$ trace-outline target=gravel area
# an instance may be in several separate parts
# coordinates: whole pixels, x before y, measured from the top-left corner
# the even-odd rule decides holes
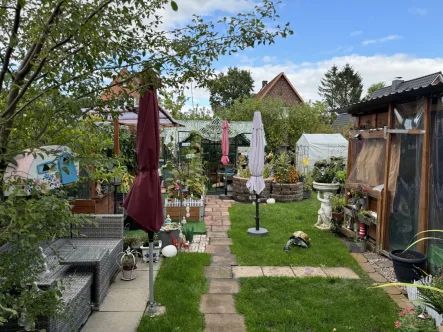
[[[392,261],[388,258],[384,256],[371,252],[365,252],[363,254],[371,265],[373,266],[376,271],[390,282],[396,282],[398,281],[395,276],[394,267],[393,269]],[[406,287],[397,287],[404,293],[406,293]]]

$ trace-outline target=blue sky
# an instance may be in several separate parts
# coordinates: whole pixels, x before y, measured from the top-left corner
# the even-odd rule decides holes
[[[278,7],[281,25],[289,21],[295,34],[285,39],[278,39],[276,44],[243,51],[234,56],[224,56],[216,65],[217,70],[224,71],[231,65],[250,70],[255,81],[255,91],[259,90],[262,80],[270,80],[282,71],[286,73],[293,84],[305,100],[318,100],[317,87],[325,72],[334,64],[341,66],[348,62],[362,74],[365,90],[370,84],[380,81],[391,82],[394,77],[399,76],[409,79],[437,71],[443,70],[443,36],[439,26],[441,13],[443,12],[443,1],[431,0],[424,1],[374,0],[370,1],[352,0],[284,0]],[[175,14],[169,12],[167,16],[180,15],[180,22],[188,21],[192,12],[212,18],[233,14],[241,10],[247,10],[255,2],[251,0],[178,0],[179,11]],[[204,90],[194,90],[194,102],[202,106],[208,106],[208,92]]]

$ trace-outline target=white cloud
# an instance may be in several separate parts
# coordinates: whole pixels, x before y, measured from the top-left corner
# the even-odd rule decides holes
[[[263,62],[266,63],[270,63],[275,62],[277,58],[275,57],[277,56],[264,56],[262,59]]]
[[[366,46],[371,44],[382,43],[389,41],[397,40],[402,38],[402,36],[394,34],[392,34],[385,37],[377,39],[365,40],[362,43],[362,45]]]
[[[292,62],[271,64],[266,64],[262,66],[239,66],[239,68],[250,70],[255,83],[255,92],[258,92],[261,86],[261,81],[265,80],[269,81],[281,72],[284,72],[305,101],[312,100],[319,100],[317,90],[321,80],[325,74],[334,64],[342,68],[347,62],[362,75],[364,87],[363,95],[365,95],[368,87],[372,84],[382,81],[389,85],[395,77],[400,76],[406,80],[421,76],[438,71],[443,70],[443,58],[417,58],[404,54],[398,54],[390,56],[383,55],[365,56],[355,54],[347,56],[335,57],[325,60],[313,63],[306,62],[297,64]],[[204,89],[194,89],[194,104],[199,104],[205,106],[209,104],[209,92]],[[186,95],[190,96],[190,91],[188,90]],[[223,72],[228,68],[222,68]]]
[[[428,9],[424,8],[409,8],[409,12],[412,14],[420,16],[426,16],[428,13]]]
[[[357,30],[352,32],[349,34],[352,38],[353,37],[358,36],[362,34],[364,32],[360,30]]]
[[[236,14],[243,11],[251,10],[256,3],[252,0],[222,0],[224,1],[216,0],[176,0],[178,7],[178,11],[173,11],[169,3],[165,5],[165,10],[159,11],[159,15],[163,17],[163,24],[165,28],[173,28],[182,26],[192,20],[193,15],[207,16],[212,15],[217,11],[221,12],[228,15]],[[220,17],[220,12],[216,14]]]

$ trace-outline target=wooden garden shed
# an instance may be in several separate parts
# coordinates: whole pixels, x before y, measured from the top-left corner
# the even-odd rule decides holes
[[[441,72],[406,81],[397,78],[390,86],[377,90],[370,99],[338,110],[337,113],[348,113],[356,118],[356,129],[349,132],[347,189],[361,185],[366,188],[369,198],[369,210],[378,213],[374,223],[369,228],[369,237],[373,239],[376,251],[386,253],[395,249],[404,249],[411,243],[418,232],[430,229],[443,229],[443,80]],[[414,248],[419,251],[428,253],[429,261],[433,266],[443,266],[443,262],[438,257],[443,253],[442,244],[436,241],[423,241]]]

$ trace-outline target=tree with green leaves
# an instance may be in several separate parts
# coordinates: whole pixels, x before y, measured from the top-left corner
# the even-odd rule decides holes
[[[372,96],[376,90],[383,88],[386,86],[385,82],[381,81],[373,84],[368,88],[366,97],[364,98],[368,100],[371,99]]]
[[[363,88],[361,75],[357,72],[347,63],[340,71],[334,64],[322,80],[318,89],[319,94],[327,104],[330,110],[341,108],[360,101]]]
[[[278,38],[292,34],[290,27],[274,24],[278,18],[275,2],[263,0],[250,11],[213,22],[194,15],[190,24],[170,29],[165,28],[162,15],[168,5],[177,11],[177,4],[170,0],[3,0],[0,4],[0,180],[8,163],[25,150],[56,142],[74,146],[81,154],[76,156],[89,164],[85,157],[93,153],[95,138],[91,137],[91,144],[74,144],[83,138],[80,128],[94,128],[90,122],[79,126],[79,121],[87,117],[85,108],[97,110],[102,117],[117,117],[120,111],[118,107],[124,100],[131,101],[131,91],[142,93],[152,85],[169,89],[180,89],[192,81],[205,88],[215,75],[213,65],[221,55],[228,55],[261,44],[270,45]],[[70,225],[77,222],[79,218],[71,214],[66,194],[59,192],[35,193],[29,197],[12,196],[0,201],[0,245],[7,242],[22,249],[12,256],[0,254],[0,322],[17,318],[23,311],[30,322],[37,317],[55,312],[60,301],[59,291],[28,291],[42,270],[41,257],[37,247],[40,242],[69,234]],[[115,93],[112,87],[123,85],[127,88]],[[104,91],[108,91],[107,100],[99,98]],[[0,192],[4,187],[0,181]]]
[[[303,133],[332,133],[331,127],[327,120],[329,116],[324,103],[315,103],[295,104],[287,107],[282,99],[268,97],[261,100],[254,98],[249,98],[245,99],[241,102],[237,101],[228,109],[223,114],[223,118],[229,121],[252,121],[254,112],[258,110],[262,115],[262,119],[264,127],[268,149],[274,151],[283,146],[294,147],[297,141]]]
[[[210,93],[210,104],[214,114],[216,114],[223,109],[229,107],[237,100],[241,100],[244,98],[250,97],[253,91],[254,85],[254,81],[252,78],[250,71],[245,70],[241,70],[236,67],[230,67],[226,74],[222,72],[209,82],[208,86]]]

